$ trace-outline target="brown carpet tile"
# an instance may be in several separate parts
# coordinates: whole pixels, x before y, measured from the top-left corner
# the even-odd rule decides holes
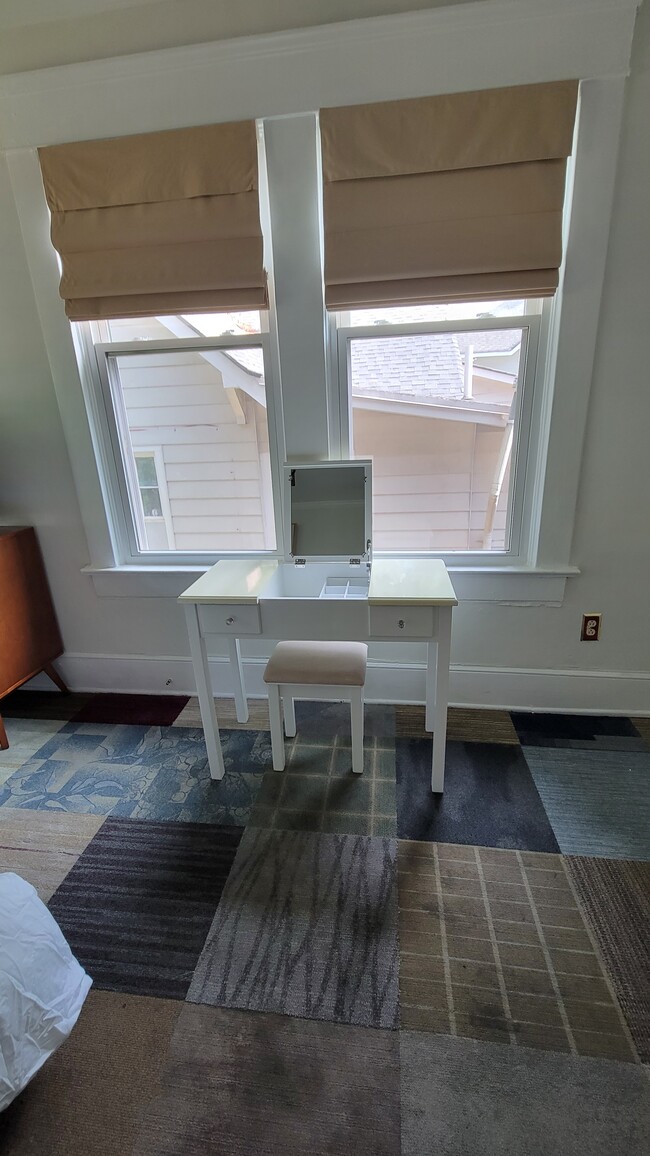
[[[519,740],[508,711],[503,710],[475,709],[451,707],[448,712],[447,736],[448,740],[505,743],[519,745]],[[416,738],[425,738],[428,733],[424,728],[425,713],[424,706],[399,705],[395,707],[396,733],[397,737]]]
[[[633,725],[644,740],[650,745],[650,717],[632,717],[630,720]]]
[[[646,1063],[650,1062],[650,863],[582,857],[566,857],[565,862],[593,929],[640,1057]]]
[[[13,871],[32,884],[44,902],[49,900],[104,822],[104,816],[8,808],[0,809],[0,871]]]
[[[75,722],[147,726],[168,726],[172,724],[189,700],[187,696],[132,694],[101,693],[92,696],[75,717]]]
[[[172,1032],[182,1006],[179,1002],[91,990],[72,1035],[8,1109],[0,1115],[0,1150],[4,1156],[129,1156],[146,1106],[159,1089],[159,1075],[167,1056]]]
[[[96,696],[87,693],[75,693],[64,694],[58,690],[48,691],[36,691],[16,690],[1,700],[0,712],[4,716],[17,718],[70,720]]]
[[[620,1010],[608,984],[558,855],[400,841],[398,845],[398,882],[400,931],[400,997],[401,1027],[634,1062],[637,1058]]]
[[[249,719],[245,724],[237,721],[236,717],[234,700],[229,698],[216,698],[215,703],[219,727],[225,729],[269,730],[269,724],[267,700],[248,699]],[[199,705],[197,697],[191,697],[187,703],[175,719],[172,725],[186,727],[198,727],[202,725]]]
[[[170,1061],[163,1077],[163,1089],[147,1110],[133,1156],[205,1156],[313,1154],[317,1156],[398,1156],[400,1145],[398,1033],[338,1025],[269,1014],[253,1014],[219,1008],[185,1005],[173,1037]]]

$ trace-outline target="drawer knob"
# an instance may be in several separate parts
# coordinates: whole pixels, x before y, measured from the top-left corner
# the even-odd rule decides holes
[[[230,625],[234,624],[236,618],[232,617],[228,617],[226,620],[226,625]]]
[[[398,625],[399,629],[404,629],[405,623],[404,619],[400,619],[399,621],[398,619]]]

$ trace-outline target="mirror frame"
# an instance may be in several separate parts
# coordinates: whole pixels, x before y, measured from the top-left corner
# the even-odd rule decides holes
[[[370,563],[372,554],[372,461],[363,459],[299,463],[285,463],[283,470],[283,526],[286,561],[296,564],[297,558],[305,558],[306,562],[350,563],[351,557],[358,558],[360,563]],[[294,554],[291,549],[292,539],[292,520],[291,507],[292,487],[291,480],[293,471],[332,470],[354,467],[364,471],[365,495],[364,523],[365,527],[364,539],[365,549],[357,554],[320,554],[314,555]]]

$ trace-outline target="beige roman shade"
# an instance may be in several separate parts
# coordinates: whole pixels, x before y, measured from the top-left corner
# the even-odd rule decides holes
[[[562,254],[561,230],[567,156],[571,153],[578,84],[571,81],[320,110],[323,161],[326,305],[333,309],[457,300],[551,295],[556,290]]]
[[[69,318],[79,320],[258,308],[267,306],[257,185],[257,153],[254,121],[245,121],[110,139],[71,143],[38,150],[47,200],[51,211],[51,236],[62,262],[61,292]]]

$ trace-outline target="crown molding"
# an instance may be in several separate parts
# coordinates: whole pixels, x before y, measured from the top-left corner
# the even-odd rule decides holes
[[[290,115],[332,105],[572,78],[583,79],[627,75],[638,0],[544,0],[476,0],[472,3],[169,49],[10,75],[0,78],[0,147],[6,150],[241,118]]]

